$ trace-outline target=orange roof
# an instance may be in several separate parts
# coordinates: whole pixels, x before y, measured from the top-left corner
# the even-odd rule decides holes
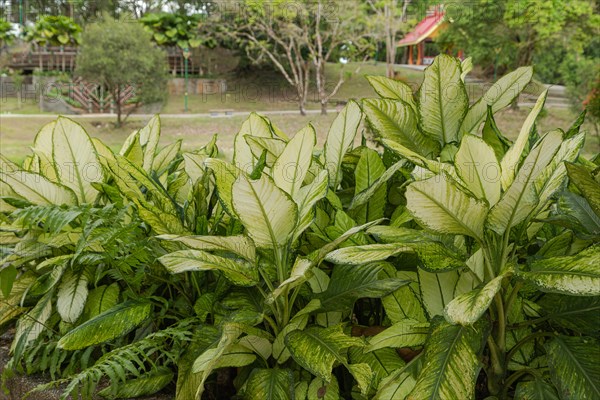
[[[444,12],[436,10],[433,14],[425,17],[422,21],[418,23],[412,31],[406,35],[403,39],[399,41],[397,46],[400,47],[408,46],[417,44],[429,37],[444,23]]]

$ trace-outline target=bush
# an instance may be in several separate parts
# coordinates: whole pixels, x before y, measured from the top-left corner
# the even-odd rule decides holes
[[[204,392],[251,399],[332,398],[445,398],[450,399],[573,396],[593,399],[599,374],[598,340],[600,207],[596,165],[578,155],[584,140],[580,119],[566,132],[556,130],[539,135],[534,127],[547,93],[543,92],[513,144],[497,130],[493,113],[509,105],[531,79],[532,68],[521,68],[499,80],[482,99],[469,106],[461,63],[452,57],[439,56],[426,72],[423,85],[416,98],[406,84],[381,77],[368,78],[380,98],[348,103],[331,125],[323,150],[316,150],[316,133],[310,124],[290,138],[265,118],[252,113],[235,138],[233,162],[220,159],[215,139],[197,151],[183,152],[179,141],[159,149],[160,120],[155,116],[146,127],[132,134],[117,154],[65,117],[42,128],[34,143],[35,153],[20,166],[2,160],[3,258],[1,276],[0,326],[18,321],[10,368],[49,372],[59,380],[40,389],[67,382],[63,397],[80,393],[89,398],[103,376],[111,382],[104,395],[127,398],[155,392],[174,381],[177,399],[199,398]],[[366,146],[353,146],[363,118],[383,148],[382,154]]]

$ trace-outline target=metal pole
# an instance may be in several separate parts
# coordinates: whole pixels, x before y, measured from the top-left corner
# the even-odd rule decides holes
[[[184,50],[184,72],[185,82],[184,103],[184,112],[188,112],[188,65],[189,51],[187,47]]]
[[[22,4],[23,0],[19,0],[19,22],[22,27],[23,25],[23,9]]]

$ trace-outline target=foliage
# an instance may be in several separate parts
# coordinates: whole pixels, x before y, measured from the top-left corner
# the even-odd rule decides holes
[[[4,46],[9,44],[14,40],[13,27],[11,23],[3,19],[0,19],[0,47],[4,47]]]
[[[118,126],[122,121],[121,116],[123,107],[121,94],[130,86],[134,88],[136,97],[140,103],[148,104],[164,100],[166,88],[166,79],[167,63],[165,54],[151,42],[151,35],[138,23],[124,23],[108,18],[103,21],[88,25],[82,38],[82,42],[77,56],[76,73],[89,81],[104,85],[117,101],[115,103]]]
[[[199,27],[202,20],[202,16],[198,14],[191,15],[164,13],[147,13],[139,20],[149,32],[153,34],[153,39],[158,45],[171,46],[177,46],[183,49],[188,48],[194,48],[206,43],[211,43],[199,35],[200,33]]]
[[[531,68],[523,67],[500,79],[483,98],[471,104],[464,86],[465,71],[457,59],[440,55],[425,72],[424,84],[415,96],[405,84],[382,77],[368,78],[380,98],[348,103],[333,122],[322,150],[316,149],[316,133],[310,123],[290,138],[267,119],[252,113],[235,136],[233,161],[224,161],[219,155],[215,139],[197,151],[181,151],[180,141],[159,149],[160,121],[157,116],[127,139],[118,153],[88,136],[78,124],[63,117],[41,129],[33,145],[34,152],[20,167],[2,158],[0,181],[2,215],[1,326],[17,323],[9,370],[48,371],[57,381],[40,389],[65,382],[64,398],[80,394],[88,399],[104,377],[112,384],[103,394],[125,399],[157,391],[174,380],[177,399],[191,399],[234,388],[229,397],[277,399],[350,398],[356,399],[439,398],[594,398],[598,395],[598,344],[600,197],[597,165],[579,155],[584,138],[580,119],[566,132],[555,130],[540,135],[534,126],[547,94],[541,96],[513,144],[496,127],[493,113],[509,105],[532,78]],[[355,142],[364,120],[383,152]]]
[[[39,18],[33,26],[26,31],[25,38],[28,42],[32,42],[42,46],[49,45],[53,46],[74,45],[78,45],[81,40],[81,36],[82,28],[72,19],[66,16],[60,15],[56,16],[50,15],[46,15]]]
[[[580,56],[587,42],[593,39],[598,20],[592,2],[584,0],[565,3],[557,0],[534,1],[524,0],[505,0],[497,2],[479,0],[475,2],[455,2],[447,11],[447,18],[452,22],[446,30],[442,32],[437,41],[442,48],[453,46],[463,49],[473,60],[474,64],[485,66],[491,73],[491,66],[496,65],[501,71],[531,64],[539,59],[543,73],[540,78],[552,78],[560,69],[555,57],[551,63],[542,63],[548,52],[554,53],[561,51]],[[547,83],[557,83],[555,80]]]

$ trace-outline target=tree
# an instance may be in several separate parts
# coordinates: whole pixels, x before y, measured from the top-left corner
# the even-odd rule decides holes
[[[531,64],[537,55],[542,55],[550,48],[563,47],[569,52],[577,54],[582,52],[585,45],[596,34],[599,21],[592,2],[587,0],[577,0],[566,2],[558,0],[504,0],[496,2],[484,0],[458,2],[446,10],[446,16],[452,22],[446,30],[441,33],[437,40],[438,44],[443,48],[452,46],[464,49],[467,54],[473,58],[473,62],[491,70],[493,65],[499,66],[502,71],[508,69]],[[555,69],[559,69],[560,60],[554,60]]]
[[[360,3],[355,1],[348,2],[340,0],[326,2],[322,0],[304,0],[293,2],[282,0],[273,2],[264,0],[254,1],[248,0],[240,6],[232,4],[228,1],[222,1],[212,17],[225,35],[235,40],[253,62],[258,63],[265,62],[272,65],[296,91],[298,106],[301,114],[305,116],[311,78],[311,73],[314,68],[316,85],[322,113],[326,113],[328,101],[334,96],[343,82],[343,74],[339,76],[337,83],[329,91],[324,68],[328,62],[335,61],[342,48],[352,49],[351,54],[362,53],[366,47],[361,40],[363,24]]]
[[[394,77],[394,70],[393,66],[396,60],[397,47],[396,43],[397,37],[406,18],[406,12],[411,0],[366,0],[370,10],[374,13],[375,17],[372,25],[375,29],[374,36],[378,38],[384,38],[386,49],[386,75],[389,79]]]
[[[87,80],[92,81],[104,86],[113,97],[117,115],[117,126],[121,126],[123,106],[122,92],[128,86],[134,86],[138,105],[142,103],[146,104],[162,100],[166,92],[166,77],[167,65],[165,53],[152,42],[151,35],[138,23],[126,23],[106,17],[103,21],[89,25],[84,32],[77,60],[76,74]]]

